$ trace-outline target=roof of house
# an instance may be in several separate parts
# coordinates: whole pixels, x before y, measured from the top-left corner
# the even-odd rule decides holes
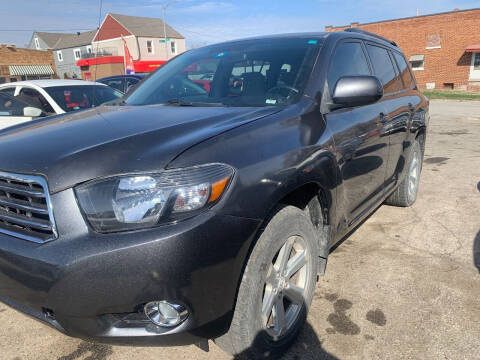
[[[88,32],[76,33],[58,33],[40,32],[36,32],[36,35],[40,38],[46,43],[49,48],[54,49],[61,49],[79,46],[91,44],[97,30],[86,31]]]
[[[150,37],[164,37],[163,26],[163,20],[158,18],[152,18],[144,17],[132,16],[117,14],[110,13],[110,15],[135,36]],[[184,36],[182,35],[166,23],[166,29],[167,37],[179,39],[184,39]]]
[[[69,48],[79,46],[89,45],[92,41],[97,31],[98,30],[93,30],[85,32],[73,34],[63,34],[57,42],[54,47],[54,49],[58,49]]]
[[[60,38],[62,36],[66,34],[62,33],[58,33],[40,32],[35,32],[35,34],[45,42],[49,48],[53,48]]]

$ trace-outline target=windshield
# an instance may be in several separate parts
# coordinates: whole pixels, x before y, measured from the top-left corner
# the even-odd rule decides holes
[[[297,101],[301,95],[311,72],[320,43],[318,39],[283,38],[277,39],[252,40],[223,44],[202,48],[188,52],[170,61],[144,81],[125,101],[128,105],[162,104],[200,106],[205,105],[218,106],[284,106]]]
[[[69,112],[94,107],[118,99],[124,95],[120,92],[115,90],[107,86],[95,85],[76,85],[74,86],[64,86],[48,87],[44,89],[64,111]]]

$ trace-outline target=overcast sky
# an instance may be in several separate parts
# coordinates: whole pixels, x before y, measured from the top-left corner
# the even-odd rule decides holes
[[[344,25],[355,21],[368,22],[415,15],[417,8],[421,14],[450,11],[456,8],[464,9],[480,7],[480,0],[344,0],[340,1],[330,0],[237,0],[231,1],[179,0],[167,10],[167,22],[186,37],[190,46],[216,42],[235,38],[266,34],[308,31],[323,31],[326,25]],[[100,0],[0,0],[2,19],[0,26],[0,43],[14,43],[23,47],[31,38],[31,30],[71,32],[94,29],[98,26]],[[103,0],[102,18],[109,12],[151,17],[162,17],[161,7],[165,0]]]

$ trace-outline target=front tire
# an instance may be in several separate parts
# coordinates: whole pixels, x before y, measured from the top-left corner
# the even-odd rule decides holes
[[[275,358],[286,350],[296,338],[305,321],[314,294],[318,265],[318,251],[317,238],[313,224],[303,211],[291,205],[280,209],[270,220],[255,245],[249,258],[241,281],[233,317],[229,332],[214,341],[224,350],[233,355],[245,355],[251,358]]]
[[[397,188],[387,199],[385,203],[389,205],[403,207],[407,207],[412,206],[415,202],[417,197],[423,160],[423,150],[417,138],[412,146],[408,163],[408,168],[406,176]]]

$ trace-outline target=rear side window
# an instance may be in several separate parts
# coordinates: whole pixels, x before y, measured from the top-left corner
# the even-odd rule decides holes
[[[328,75],[328,86],[331,94],[332,93],[337,82],[342,76],[366,75],[370,75],[370,72],[366,58],[360,43],[356,42],[348,42],[346,43],[342,43],[336,48],[335,53],[332,58]]]
[[[413,79],[407,64],[403,56],[397,52],[393,52],[395,58],[399,68],[401,77],[405,86],[405,88],[410,89],[413,85]]]
[[[5,93],[9,95],[14,96],[14,95],[16,88],[14,87],[7,87],[9,88],[4,88],[0,90],[1,93]]]
[[[367,49],[374,69],[374,73],[380,80],[383,86],[384,94],[388,94],[393,93],[399,91],[402,87],[401,81],[399,76],[397,76],[390,57],[387,50],[381,47],[376,46],[368,44]]]

